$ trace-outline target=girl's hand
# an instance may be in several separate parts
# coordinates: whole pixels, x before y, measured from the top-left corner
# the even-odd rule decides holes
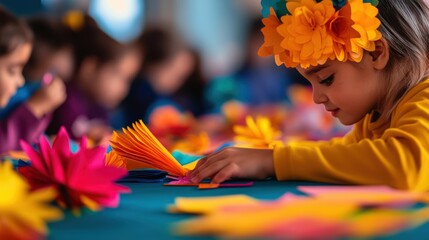
[[[35,116],[39,118],[54,111],[58,107],[66,100],[66,94],[65,85],[61,78],[55,78],[52,82],[46,85],[41,88],[28,100],[27,104],[29,108]]]
[[[257,149],[237,148],[234,147],[230,148],[226,148],[218,152],[203,158],[199,161],[195,169],[190,174],[191,182],[198,183],[204,179],[210,177],[212,183],[220,183],[231,178],[241,178],[264,179],[271,176],[274,176],[273,153],[273,149]]]

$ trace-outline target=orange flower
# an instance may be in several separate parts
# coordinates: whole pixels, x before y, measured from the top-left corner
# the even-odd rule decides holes
[[[351,18],[354,22],[353,28],[360,34],[360,37],[358,38],[351,39],[351,48],[349,52],[349,60],[357,62],[361,62],[363,55],[363,50],[371,51],[375,51],[375,41],[382,39],[382,34],[377,30],[381,24],[380,20],[377,17],[378,13],[378,9],[370,3],[365,3],[361,0],[348,0],[351,7]]]
[[[260,48],[258,52],[258,56],[268,56],[273,55],[275,56],[276,64],[279,66],[288,60],[289,51],[286,50],[280,45],[284,38],[278,33],[277,28],[282,24],[276,15],[276,14],[273,8],[270,8],[270,15],[262,20],[264,26],[261,30],[264,36],[265,42]]]
[[[206,132],[202,132],[196,135],[192,134],[188,135],[187,137],[183,139],[178,141],[173,145],[171,149],[174,150],[172,151],[177,150],[185,153],[199,155],[205,154],[208,150],[210,145],[210,141],[209,137]]]
[[[283,24],[276,29],[284,39],[281,43],[281,46],[290,52],[291,64],[285,64],[289,67],[296,67],[299,63],[303,68],[307,68],[311,65],[314,66],[325,63],[328,59],[332,59],[335,57],[333,47],[333,41],[332,36],[329,35],[326,28],[326,24],[331,17],[335,14],[335,10],[332,4],[331,0],[324,0],[318,3],[313,0],[303,0],[300,2],[288,2],[287,5],[288,11],[293,15],[286,15],[281,18]]]
[[[354,23],[351,18],[351,8],[350,4],[346,4],[345,6],[335,13],[333,17],[331,18],[327,24],[327,29],[328,33],[332,36],[333,40],[333,44],[335,56],[337,60],[344,62],[348,60],[348,53],[351,49],[351,38],[359,38],[360,34],[355,30],[351,27],[355,24]]]

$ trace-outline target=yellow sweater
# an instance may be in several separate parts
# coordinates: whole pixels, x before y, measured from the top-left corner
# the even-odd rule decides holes
[[[278,180],[304,180],[332,183],[373,185],[387,185],[395,188],[419,191],[429,191],[429,80],[425,80],[410,90],[400,101],[393,113],[390,122],[384,126],[376,126],[377,122],[371,123],[371,115],[369,114],[362,120],[356,124],[351,132],[342,138],[335,138],[330,141],[310,142],[293,142],[285,146],[279,146],[274,149],[274,168]]]

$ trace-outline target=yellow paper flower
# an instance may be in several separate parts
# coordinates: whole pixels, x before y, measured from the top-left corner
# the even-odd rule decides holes
[[[284,39],[281,43],[282,47],[290,52],[292,65],[285,64],[289,67],[295,67],[300,65],[305,68],[323,64],[329,59],[334,59],[333,41],[332,36],[329,35],[326,28],[326,24],[328,21],[336,12],[331,0],[324,0],[318,3],[313,0],[303,0],[300,2],[288,2],[287,7],[291,15],[286,15],[281,18],[283,24],[279,27],[277,29],[280,35],[284,37]]]
[[[378,13],[378,9],[370,3],[365,3],[361,0],[348,0],[351,7],[351,18],[354,22],[353,28],[360,34],[360,37],[351,39],[351,48],[349,52],[349,59],[356,62],[360,62],[363,56],[363,50],[371,51],[375,51],[375,41],[382,39],[382,34],[377,30],[381,24],[380,20],[377,17]]]
[[[2,164],[0,162],[0,239],[34,239],[38,236],[47,234],[46,221],[57,220],[62,218],[62,212],[58,209],[48,204],[57,196],[55,190],[51,188],[38,190],[39,191],[29,192],[29,186],[18,174],[13,171],[12,166],[10,162],[6,162]]]
[[[272,147],[279,142],[278,139],[281,135],[281,132],[273,128],[268,118],[262,117],[257,117],[256,122],[251,116],[246,117],[246,121],[247,127],[241,126],[237,126],[239,125],[234,126],[234,131],[236,135],[234,138],[234,141],[237,142],[237,146],[243,147],[262,148],[268,148]]]

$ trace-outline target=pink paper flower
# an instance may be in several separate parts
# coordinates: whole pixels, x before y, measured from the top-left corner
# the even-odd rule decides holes
[[[116,184],[115,181],[127,174],[126,170],[105,165],[105,155],[106,149],[102,147],[96,147],[91,149],[87,149],[86,138],[82,138],[79,151],[72,153],[70,149],[70,142],[69,137],[65,129],[61,128],[51,147],[48,141],[45,137],[41,137],[38,146],[38,152],[25,142],[21,141],[21,146],[30,158],[31,166],[20,168],[20,172],[28,181],[33,189],[38,189],[46,187],[53,187],[59,192],[57,202],[60,206],[74,210],[84,206],[92,210],[98,210],[102,207],[117,207],[119,203],[119,193],[123,193],[130,192],[129,188]]]

